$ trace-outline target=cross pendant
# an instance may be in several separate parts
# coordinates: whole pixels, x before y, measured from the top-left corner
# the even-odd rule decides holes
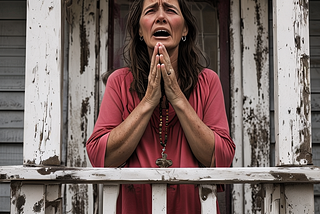
[[[162,154],[162,158],[157,159],[156,161],[156,165],[157,165],[161,168],[167,168],[171,166],[172,164],[172,160],[167,160],[167,154],[163,153]]]

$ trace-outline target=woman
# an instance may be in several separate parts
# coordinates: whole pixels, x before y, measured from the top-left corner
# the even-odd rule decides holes
[[[222,91],[218,76],[212,70],[204,68],[200,63],[201,52],[196,46],[196,39],[197,33],[195,21],[184,0],[136,0],[132,4],[129,14],[127,26],[130,39],[127,49],[127,61],[128,67],[117,70],[109,76],[99,115],[92,135],[87,143],[87,150],[91,162],[94,167],[196,167],[202,166],[211,167],[230,167],[234,154],[235,146],[229,135],[229,130],[226,116]],[[117,213],[151,213],[151,185],[122,185],[117,204]],[[193,185],[169,185],[167,197],[167,213],[177,213],[192,214],[201,212],[198,188]]]

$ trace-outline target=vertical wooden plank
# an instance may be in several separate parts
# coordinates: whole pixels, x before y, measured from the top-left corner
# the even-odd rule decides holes
[[[291,165],[301,165],[312,164],[311,141],[311,114],[310,83],[309,38],[309,1],[303,1],[287,0],[289,1],[273,0],[273,24],[274,46],[274,58],[275,112],[275,133],[276,137],[275,156],[276,165],[280,166]],[[314,213],[314,205],[313,184],[296,185],[292,184],[282,185],[281,196],[281,213]]]
[[[23,185],[22,182],[12,182],[11,185],[11,213],[34,213],[45,214],[45,186],[43,185],[33,185],[29,184],[27,185]]]
[[[98,93],[99,99],[97,99],[98,103],[97,105],[98,109],[100,105],[101,104],[104,93],[105,87],[105,85],[103,81],[103,76],[107,74],[108,70],[108,44],[109,16],[109,1],[107,0],[100,0],[100,8],[99,31],[100,29],[99,38],[99,51],[100,49],[99,68],[98,73],[99,77],[99,81],[98,83],[99,89]],[[98,185],[98,206],[99,214],[103,214],[103,205],[104,205],[103,201],[105,197],[103,197],[103,185],[99,184],[101,185]]]
[[[61,159],[61,144],[61,126],[62,122],[61,111],[61,94],[63,61],[62,50],[62,23],[61,18],[62,12],[61,0],[46,1],[44,0],[29,1],[27,3],[26,62],[25,91],[24,135],[24,164],[29,165],[60,165]]]
[[[273,10],[274,52],[274,58],[275,111],[276,165],[301,165],[312,164],[311,143],[311,124],[310,83],[309,26],[308,1],[299,1],[291,0],[285,1],[273,0]]]
[[[285,183],[285,190],[286,210],[285,214],[298,213],[314,213],[314,204],[313,185],[311,184],[302,184],[304,185],[298,184],[292,184],[286,185]]]
[[[216,214],[217,212],[217,189],[216,185],[200,185],[199,189],[199,193],[201,205],[201,214]]]
[[[45,200],[45,213],[48,214],[58,214],[63,213],[62,210],[62,200],[61,189],[61,185],[46,185]]]
[[[152,184],[152,214],[166,214],[167,212],[167,184]]]
[[[104,75],[108,72],[108,48],[109,50],[108,42],[108,38],[109,18],[109,1],[107,0],[100,0],[100,54],[99,75],[100,79],[99,84],[99,104],[100,106],[102,100],[105,88],[105,86],[101,78]]]
[[[264,0],[241,0],[242,36],[242,73],[243,103],[243,159],[245,167],[269,167],[270,140],[269,125],[270,121],[269,102],[269,54],[268,31],[268,2]],[[261,213],[262,191],[261,185],[256,185],[244,184],[244,213]]]
[[[96,0],[81,0],[79,1],[72,1],[72,5],[69,5],[69,15],[70,19],[69,32],[70,30],[69,39],[69,92],[68,133],[67,166],[74,167],[86,167],[91,166],[86,151],[86,142],[93,130],[95,117],[97,113],[96,100],[96,80],[97,58],[99,54],[99,47],[96,43],[97,32],[97,28],[96,24],[99,17]],[[96,200],[92,184],[75,184],[73,185],[67,185],[66,194],[66,212],[81,213],[94,213],[94,200]]]
[[[280,185],[267,184],[266,183],[263,187],[265,191],[264,203],[263,212],[261,213],[266,214],[280,214]]]
[[[231,135],[236,145],[235,156],[233,163],[233,167],[243,167],[243,124],[242,120],[243,98],[242,79],[241,50],[241,28],[240,30],[241,23],[240,4],[240,0],[231,0],[230,3],[230,75],[231,97],[231,115],[230,119],[231,127]],[[244,209],[243,196],[243,184],[234,184],[232,194],[232,214],[243,214]]]
[[[104,185],[103,188],[103,213],[116,214],[116,210],[117,200],[119,193],[119,185]]]

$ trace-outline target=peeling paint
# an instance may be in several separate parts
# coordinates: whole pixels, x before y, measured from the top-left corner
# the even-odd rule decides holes
[[[39,169],[38,168],[37,172],[42,175],[47,175],[55,172],[58,170],[56,168],[52,168],[44,167]]]
[[[201,196],[200,196],[203,201],[204,201],[208,198],[209,194],[213,194],[213,190],[209,188],[203,187],[201,189]]]
[[[43,207],[44,207],[44,200],[42,199],[40,200],[34,204],[33,209],[33,211],[37,213],[37,212],[41,212]]]
[[[89,97],[88,97],[83,100],[82,99],[81,110],[81,119],[80,117],[81,122],[80,126],[82,134],[83,143],[83,147],[85,148],[87,139],[87,134],[88,118],[87,118],[89,110],[90,110]]]
[[[261,20],[261,7],[257,0],[255,0],[255,16],[257,28],[257,35],[256,39],[254,59],[256,63],[257,78],[258,88],[258,94],[260,97],[261,85],[261,81],[264,64],[265,60],[268,56],[268,51],[269,53],[268,47],[264,45],[263,36],[266,32],[265,33],[264,27]]]
[[[73,185],[69,185],[69,191],[76,193],[78,194],[72,194],[72,209],[69,213],[76,214],[86,213],[86,209],[88,206],[88,193],[87,195],[88,190],[88,186],[84,184],[75,184]]]
[[[294,173],[290,174],[286,173],[277,173],[279,172],[275,173],[271,172],[270,174],[276,179],[280,181],[285,180],[288,182],[292,181],[293,182],[298,182],[296,181],[304,182],[309,181],[309,180],[305,174],[299,173]]]
[[[60,158],[56,155],[54,155],[54,156],[42,161],[42,164],[45,165],[60,165]]]
[[[26,195],[22,195],[18,196],[18,197],[14,203],[16,204],[16,209],[17,209],[16,211],[20,214],[20,213],[24,213],[23,210],[23,206],[24,206],[26,201],[25,196]]]
[[[304,23],[308,23],[309,15],[309,1],[307,0],[299,0],[300,11],[301,9],[303,12],[302,11]]]
[[[89,42],[87,38],[86,31],[86,27],[84,19],[85,14],[84,13],[84,4],[85,0],[83,0],[82,3],[82,14],[80,26],[80,41],[81,39],[80,46],[80,64],[81,62],[80,70],[80,74],[83,74],[85,71],[85,67],[88,66],[88,59],[90,54],[89,47]]]
[[[263,115],[261,119],[260,117],[262,116],[255,114],[255,109],[251,108],[246,108],[244,112],[245,112],[246,117],[244,117],[244,121],[249,124],[250,124],[250,128],[247,128],[247,135],[248,133],[251,149],[251,167],[263,167],[268,166],[268,161],[269,160],[264,157],[269,157],[269,153],[270,151],[268,143],[267,144],[269,137],[269,124],[268,120],[269,119],[264,116]]]
[[[28,166],[32,166],[35,165],[35,158],[32,160],[30,160],[24,161],[24,165]]]
[[[299,132],[299,139],[300,145],[295,150],[296,160],[301,164],[312,164],[311,138],[310,127],[308,123],[310,116],[311,111],[310,96],[310,92],[309,61],[309,56],[304,53],[300,59],[300,71],[297,78],[300,80],[301,86],[300,95],[302,99],[301,100],[300,105],[297,109],[297,113],[300,118],[302,123]]]
[[[252,200],[252,213],[256,213],[261,211],[263,207],[264,198],[265,196],[265,192],[261,184],[251,184],[251,188],[252,190],[251,194]]]
[[[57,214],[61,212],[57,212],[61,209],[61,200],[60,198],[53,201],[50,201],[46,200],[45,204],[45,208],[49,207],[54,208],[54,213],[58,213]]]
[[[302,49],[301,48],[301,41],[300,36],[297,35],[295,38],[295,45],[298,50]]]
[[[22,184],[21,182],[11,182],[11,202],[13,206],[15,206],[16,210],[15,208],[16,213],[20,214],[24,213],[24,206],[26,202],[26,200],[25,195],[20,195],[21,188]]]

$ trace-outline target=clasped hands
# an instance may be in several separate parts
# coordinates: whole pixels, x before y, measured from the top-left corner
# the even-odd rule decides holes
[[[161,97],[161,78],[163,79],[166,98],[172,105],[179,100],[180,96],[184,96],[179,86],[177,79],[177,75],[171,63],[170,57],[165,47],[162,43],[158,42],[154,48],[151,60],[150,66],[150,70],[148,78],[148,85],[145,97],[154,107],[158,105]],[[178,58],[176,56],[176,61]],[[177,61],[174,62],[177,63]]]

